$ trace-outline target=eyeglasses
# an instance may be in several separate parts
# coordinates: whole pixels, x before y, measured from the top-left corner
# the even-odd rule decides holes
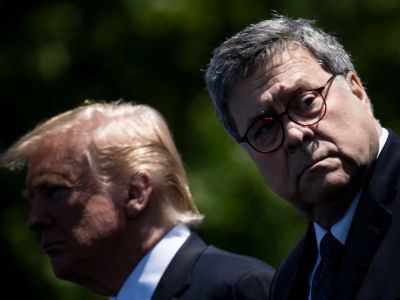
[[[322,93],[332,80],[335,78],[336,74],[333,74],[324,85],[320,88],[302,91],[294,96],[288,103],[284,112],[280,114],[276,115],[268,113],[262,115],[250,125],[243,137],[240,138],[239,142],[242,143],[246,142],[255,150],[262,153],[268,153],[274,151],[281,146],[284,140],[284,130],[282,122],[280,121],[281,117],[287,114],[289,119],[295,123],[304,126],[309,126],[317,123],[325,116],[326,110],[326,103],[325,99],[327,95],[324,96]]]

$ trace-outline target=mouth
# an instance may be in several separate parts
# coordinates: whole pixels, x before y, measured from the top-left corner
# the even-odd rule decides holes
[[[299,178],[306,172],[314,168],[320,162],[325,160],[326,159],[332,157],[329,155],[325,156],[323,156],[312,160],[312,162],[308,164],[307,163],[301,172],[300,171]]]
[[[61,241],[57,241],[53,242],[47,242],[42,245],[42,247],[44,250],[46,254],[50,255],[50,254],[60,250],[66,246],[66,243]]]

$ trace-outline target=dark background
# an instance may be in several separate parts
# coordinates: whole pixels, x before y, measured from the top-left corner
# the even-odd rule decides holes
[[[167,119],[185,164],[195,201],[206,218],[198,230],[207,242],[228,250],[257,257],[277,268],[302,233],[306,224],[288,204],[274,195],[262,180],[255,167],[243,151],[231,141],[215,117],[211,103],[204,86],[203,76],[213,49],[227,38],[250,24],[270,17],[273,11],[295,18],[300,17],[315,19],[318,25],[337,36],[351,54],[357,70],[375,106],[375,113],[385,127],[391,127],[400,132],[398,91],[400,63],[400,2],[396,0],[272,0],[143,0],[27,1],[0,1],[0,94],[1,98],[0,125],[0,152],[39,122],[83,103],[84,99],[105,100],[123,99],[149,104],[158,109]],[[27,293],[30,299],[103,299],[76,285],[56,279],[52,272],[47,256],[41,252],[37,235],[26,230],[26,218],[29,207],[19,194],[24,185],[24,172],[12,173],[0,170],[2,193],[0,216],[0,242],[3,265],[2,294],[17,298]]]

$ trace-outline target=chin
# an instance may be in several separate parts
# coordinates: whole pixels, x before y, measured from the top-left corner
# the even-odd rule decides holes
[[[71,278],[75,277],[72,275],[74,274],[73,267],[73,266],[77,264],[74,263],[70,260],[65,257],[53,255],[51,258],[51,262],[54,274],[60,279],[71,281],[75,281]]]
[[[71,271],[70,271],[66,268],[58,266],[53,264],[53,271],[56,277],[60,279],[67,280],[71,280]]]
[[[53,271],[56,277],[62,280],[72,282],[102,296],[108,297],[117,295],[118,291],[112,290],[106,285],[103,284],[103,282],[99,281],[97,277],[101,275],[93,271],[85,272],[85,268],[82,267],[82,261],[62,259],[52,259],[52,265]]]
[[[339,197],[340,199],[344,195],[348,194],[347,191],[351,184],[351,176],[345,172],[341,171],[336,172],[331,172],[326,174],[322,174],[319,176],[312,179],[311,181],[305,182],[299,188],[300,193],[303,197],[301,198],[307,199],[306,203],[320,203],[327,202],[331,201],[331,199]]]

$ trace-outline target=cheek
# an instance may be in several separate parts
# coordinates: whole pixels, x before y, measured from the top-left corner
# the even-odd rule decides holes
[[[113,205],[112,203],[108,203],[104,203],[88,204],[85,208],[80,221],[75,228],[73,228],[72,234],[77,242],[82,245],[89,246],[93,243],[99,240],[105,240],[109,237],[113,236],[120,226],[120,214]]]
[[[258,169],[264,180],[270,188],[276,192],[280,197],[286,198],[291,192],[293,190],[288,170],[287,158],[279,153],[280,151],[275,152],[277,153],[263,154],[258,154],[251,153],[250,155],[252,159],[255,163]]]
[[[372,118],[370,118],[365,116],[358,119],[356,115],[353,119],[353,123],[343,121],[343,122],[334,124],[335,130],[330,130],[331,133],[329,137],[336,146],[339,152],[346,160],[351,161],[357,166],[362,166],[370,163],[376,157],[379,145],[379,138]],[[353,128],[350,131],[349,128]]]
[[[328,107],[328,111],[321,125],[327,129],[322,130],[325,132],[335,141],[338,148],[343,148],[353,156],[356,155],[363,157],[371,152],[371,145],[376,144],[378,140],[378,134],[375,120],[368,105],[352,95],[345,94],[341,96],[342,101],[333,101],[333,106]]]

